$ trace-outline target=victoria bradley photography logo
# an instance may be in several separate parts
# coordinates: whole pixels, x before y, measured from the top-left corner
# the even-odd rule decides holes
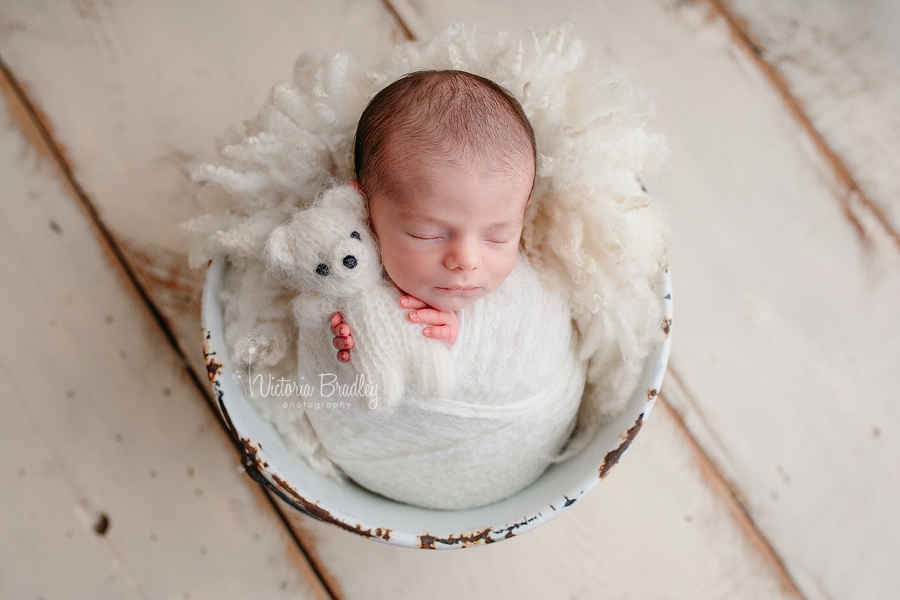
[[[277,378],[270,373],[265,375],[254,370],[266,365],[276,364],[284,357],[286,344],[273,344],[259,334],[253,333],[240,339],[235,345],[233,356],[236,366],[233,376],[241,385],[248,397],[272,398],[283,399],[282,408],[312,409],[325,408],[349,408],[352,404],[338,399],[366,397],[368,408],[375,409],[378,403],[378,384],[368,382],[364,374],[357,374],[351,383],[341,382],[335,373],[318,373],[318,381],[308,382],[303,378],[299,381],[282,377]],[[300,401],[287,401],[295,398]]]

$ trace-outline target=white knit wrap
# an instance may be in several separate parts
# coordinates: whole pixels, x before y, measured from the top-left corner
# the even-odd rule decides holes
[[[266,247],[270,263],[288,285],[299,292],[291,304],[298,330],[298,380],[313,383],[305,400],[319,405],[306,413],[326,456],[359,484],[393,499],[432,508],[453,509],[478,506],[504,498],[535,480],[557,456],[573,430],[584,387],[586,362],[579,357],[570,311],[564,299],[547,288],[521,254],[511,274],[495,291],[459,312],[459,338],[451,351],[443,342],[422,336],[423,325],[411,323],[398,301],[401,293],[383,276],[376,243],[366,228],[364,199],[352,186],[341,185],[327,191],[310,207],[298,210],[289,223],[273,230]],[[337,362],[331,342],[330,315],[341,311],[356,340],[350,363]]]
[[[263,270],[266,238],[300,208],[308,208],[331,182],[352,180],[352,140],[361,111],[376,92],[405,73],[420,69],[459,69],[488,77],[508,89],[520,102],[535,128],[538,150],[536,183],[520,246],[543,285],[566,303],[575,324],[573,342],[576,362],[586,361],[586,385],[576,430],[566,452],[574,452],[623,406],[636,386],[647,355],[663,338],[661,305],[653,290],[666,265],[663,228],[653,203],[642,187],[639,175],[655,172],[668,156],[663,138],[644,129],[654,106],[632,76],[615,67],[571,35],[571,24],[556,25],[540,35],[528,31],[486,34],[456,24],[429,42],[400,44],[387,56],[364,67],[345,53],[310,52],[299,57],[292,82],[277,85],[257,118],[247,124],[246,137],[223,148],[223,164],[196,166],[192,177],[204,185],[198,194],[205,214],[185,225],[199,239],[191,261],[197,266],[224,250],[231,264],[223,293],[226,342],[236,350],[236,360],[245,360],[246,339],[266,338],[267,358],[255,365],[277,377],[296,377],[296,331],[289,306],[294,293]],[[472,505],[507,494],[485,492],[492,484],[512,490],[531,476],[479,472],[478,465],[494,452],[512,458],[522,456],[515,427],[483,446],[474,438],[457,446],[483,482],[462,487],[459,496],[447,484],[443,500],[424,500],[415,496],[416,481],[405,482],[398,451],[391,476],[408,501],[449,506]],[[337,474],[327,453],[339,454],[334,445],[317,439],[310,424],[323,416],[282,410],[280,403],[252,398],[261,412],[275,423],[286,442],[322,473]],[[453,353],[467,359],[455,362],[457,380],[470,368],[474,382],[492,382],[499,395],[517,379],[491,370],[501,364],[486,359],[509,351],[496,340],[466,333],[477,329],[462,310],[460,338]],[[373,448],[391,437],[387,423],[351,456],[340,455],[350,473],[352,460],[362,461],[354,478],[372,489],[383,490],[378,481],[367,480],[365,462],[384,460]],[[535,352],[535,369],[546,361],[544,337],[515,344],[518,354]],[[437,450],[422,462],[437,473],[448,456]],[[444,437],[460,441],[467,436],[461,425],[457,432],[447,421]],[[412,422],[434,413],[429,402],[419,403]],[[511,302],[512,313],[524,308],[526,303],[518,299]],[[484,419],[492,418],[489,407],[478,406]],[[534,422],[522,419],[522,426],[536,432]],[[499,289],[483,300],[500,300]],[[341,429],[334,428],[334,443],[340,442]],[[469,355],[485,358],[469,364]]]

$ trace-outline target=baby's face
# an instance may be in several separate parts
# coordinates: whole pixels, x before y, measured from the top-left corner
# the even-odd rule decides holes
[[[514,265],[531,187],[530,170],[528,176],[485,173],[474,167],[467,169],[444,164],[404,173],[400,192],[370,197],[370,219],[380,245],[383,265],[393,282],[403,291],[440,310],[457,311],[496,289],[510,273]]]

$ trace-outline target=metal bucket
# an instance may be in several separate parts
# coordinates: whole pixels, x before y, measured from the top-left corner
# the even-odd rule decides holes
[[[669,354],[672,313],[671,281],[667,270],[658,291],[663,303],[665,342],[656,348],[647,361],[638,387],[621,414],[602,429],[582,452],[562,463],[551,465],[538,480],[509,498],[478,508],[452,511],[421,508],[393,501],[349,482],[341,484],[312,471],[305,462],[287,449],[273,425],[257,413],[234,378],[223,334],[223,312],[219,300],[226,264],[224,259],[210,261],[203,294],[202,315],[204,353],[217,408],[229,432],[242,450],[244,467],[251,476],[301,512],[361,536],[404,547],[431,549],[450,549],[497,542],[523,533],[547,521],[565,510],[603,480],[636,436],[653,406],[663,379]]]

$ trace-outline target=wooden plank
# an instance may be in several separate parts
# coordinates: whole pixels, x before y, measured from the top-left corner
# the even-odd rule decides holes
[[[204,273],[187,269],[187,239],[176,226],[194,214],[193,192],[184,172],[188,162],[215,160],[217,139],[258,112],[274,83],[290,79],[294,59],[304,50],[319,47],[354,49],[363,55],[381,50],[403,34],[393,17],[379,0],[226,2],[212,0],[111,3],[87,0],[70,3],[26,0],[11,0],[0,7],[0,56],[26,92],[63,154],[79,185],[103,220],[139,281],[169,325],[198,374],[205,372],[199,337],[199,301]]]
[[[561,515],[520,537],[483,547],[446,551],[409,550],[369,541],[308,519],[294,520],[330,588],[344,598],[371,600],[426,597],[438,599],[605,598],[777,599],[798,597],[790,581],[780,577],[749,523],[727,494],[664,404],[659,404],[618,467],[593,491]]]
[[[677,376],[663,388],[705,450],[734,487],[756,526],[762,531],[808,598],[864,598],[897,596],[900,576],[894,567],[900,555],[900,519],[891,508],[900,491],[896,457],[900,454],[900,417],[892,381],[884,375],[894,372],[900,356],[900,323],[896,309],[900,283],[895,251],[889,246],[862,246],[855,229],[842,213],[835,174],[757,65],[733,41],[725,21],[711,16],[707,5],[646,1],[597,4],[574,0],[551,5],[531,1],[526,8],[499,4],[421,2],[422,19],[436,31],[453,18],[478,19],[483,27],[542,27],[563,18],[571,18],[593,48],[609,48],[619,63],[637,70],[658,90],[658,128],[668,136],[674,155],[662,177],[647,184],[668,208],[672,227],[671,256],[676,299],[676,334],[671,363]]]
[[[889,230],[895,244],[900,245],[900,184],[895,168],[900,162],[900,43],[896,34],[900,25],[900,6],[888,0],[870,0],[850,4],[834,0],[819,1],[814,9],[806,3],[796,0],[777,2],[766,0],[715,0],[740,31],[778,85],[783,87],[789,102],[795,102],[821,141],[848,189],[850,210],[872,210],[882,222],[872,225]],[[854,205],[871,204],[870,208]]]
[[[0,598],[277,598],[282,597],[325,598],[329,596],[262,491],[237,472],[238,456],[182,364],[109,251],[98,239],[92,223],[5,79],[0,79],[0,113],[6,116],[0,132],[0,310],[0,453],[4,458],[0,482]]]

